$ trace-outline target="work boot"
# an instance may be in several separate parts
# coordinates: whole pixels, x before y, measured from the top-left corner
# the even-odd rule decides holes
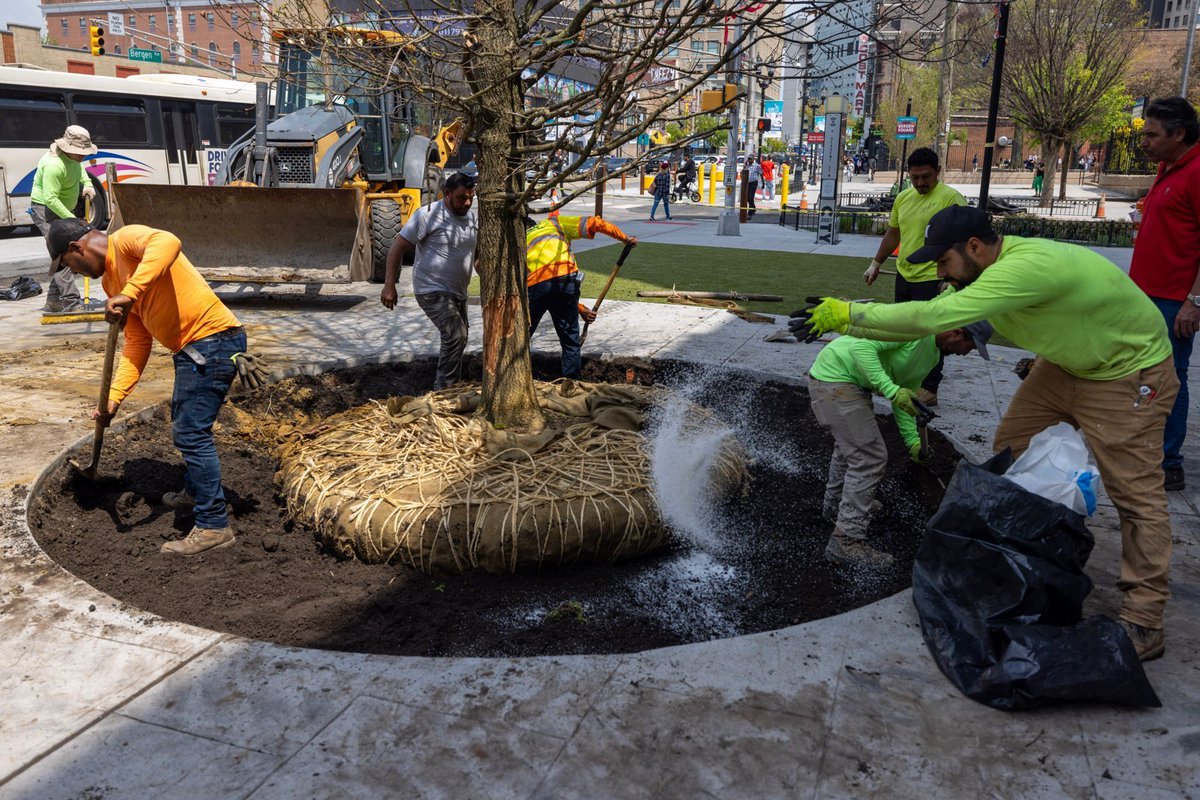
[[[193,508],[196,500],[185,490],[178,492],[170,492],[164,493],[161,499],[162,504],[170,508],[178,510],[189,510]]]
[[[1120,624],[1133,643],[1140,661],[1148,661],[1161,657],[1165,650],[1165,637],[1163,629],[1149,628],[1121,619]]]
[[[854,566],[864,566],[876,569],[882,569],[890,567],[894,562],[893,556],[873,548],[864,540],[851,538],[836,528],[826,547],[824,553],[827,561]]]
[[[163,544],[160,551],[163,553],[189,556],[199,554],[209,550],[220,549],[234,545],[236,539],[230,526],[218,529],[205,529],[194,527],[185,538]]]
[[[934,407],[938,405],[938,397],[936,393],[923,388],[919,388],[916,393],[916,399],[930,407]]]
[[[1186,487],[1184,472],[1182,467],[1166,467],[1164,470],[1164,488],[1168,491],[1180,491]]]
[[[87,310],[81,299],[47,301],[42,309],[43,315],[74,313]]]

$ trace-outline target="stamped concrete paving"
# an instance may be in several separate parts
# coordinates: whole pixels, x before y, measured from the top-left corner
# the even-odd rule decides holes
[[[1165,706],[1152,712],[1084,706],[1005,715],[963,699],[938,672],[923,645],[908,592],[839,617],[763,634],[629,655],[514,659],[423,659],[330,653],[277,646],[180,625],[120,604],[58,568],[33,543],[24,522],[29,487],[54,455],[88,431],[101,343],[100,326],[36,327],[36,299],[0,307],[0,423],[2,524],[0,530],[0,798],[317,797],[673,797],[1172,798],[1200,796],[1200,497],[1193,491],[1171,495],[1176,547],[1167,655],[1147,668]],[[371,286],[356,285],[307,301],[288,296],[225,293],[259,348],[279,367],[410,357],[434,352],[436,337],[410,297],[391,315],[380,310]],[[707,309],[613,302],[589,335],[587,354],[680,358],[800,380],[817,348],[761,341],[770,329]],[[991,432],[1017,383],[1010,370],[1020,352],[996,347],[991,365],[975,357],[950,359],[938,422],[974,459],[986,456]],[[1112,508],[1104,504],[1091,524],[1098,542],[1088,570],[1097,583],[1089,611],[1115,614],[1119,537]],[[159,351],[129,406],[144,406],[166,397],[170,389],[169,360]],[[690,231],[693,244],[711,242],[707,223]],[[551,331],[534,338],[537,349],[556,349]],[[472,307],[472,350],[478,350],[479,310]],[[639,237],[655,238],[655,226],[629,225]]]

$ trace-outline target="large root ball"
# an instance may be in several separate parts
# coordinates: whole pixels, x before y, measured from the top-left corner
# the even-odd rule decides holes
[[[548,423],[543,431],[522,435],[495,429],[473,413],[478,404],[478,392],[468,387],[371,403],[330,418],[314,430],[295,435],[282,448],[277,479],[293,516],[314,526],[329,549],[371,563],[400,562],[433,574],[458,573],[477,568],[496,573],[578,562],[616,561],[649,553],[663,545],[667,537],[653,493],[647,443],[641,430],[647,409],[665,399],[665,389],[564,381],[535,384]],[[744,452],[732,435],[724,437],[710,474],[695,479],[709,482],[715,495],[742,489],[748,476]],[[692,405],[696,427],[720,425],[708,411]]]

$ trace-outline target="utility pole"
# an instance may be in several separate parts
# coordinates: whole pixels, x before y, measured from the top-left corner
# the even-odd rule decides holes
[[[740,236],[740,229],[738,211],[735,205],[735,195],[738,149],[738,138],[740,134],[739,106],[741,101],[735,101],[730,108],[730,133],[727,145],[727,157],[723,175],[723,183],[725,191],[724,204],[719,216],[717,236]],[[740,56],[736,51],[741,39],[742,23],[740,16],[735,18],[732,30],[732,38],[727,45],[727,64],[725,80],[727,84],[739,84],[738,63]]]
[[[903,139],[901,160],[898,166],[897,187],[902,190],[904,186],[904,175],[906,168],[909,139]],[[912,111],[912,98],[909,97],[906,104],[905,117],[911,117]]]
[[[986,130],[983,165],[979,197],[977,207],[986,211],[988,207],[988,197],[993,159],[1005,48],[1011,0],[999,0],[999,17],[996,30],[994,67]]]
[[[1190,66],[1192,60],[1196,25],[1197,23],[1197,11],[1200,6],[1200,0],[1191,3],[1183,69],[1181,79],[1181,83],[1180,96],[1186,98],[1188,89]]]
[[[941,57],[936,117],[937,132],[936,137],[936,147],[940,163],[945,166],[948,155],[950,128],[950,109],[952,98],[954,76],[953,61],[948,55],[956,33],[957,3],[953,0],[948,0],[944,15],[941,49]]]

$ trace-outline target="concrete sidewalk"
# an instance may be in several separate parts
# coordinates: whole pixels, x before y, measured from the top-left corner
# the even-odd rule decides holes
[[[37,297],[0,316],[0,359],[6,379],[0,393],[0,503],[0,639],[0,796],[7,798],[341,797],[530,798],[860,797],[1193,798],[1200,794],[1200,495],[1195,489],[1170,495],[1176,544],[1166,657],[1146,666],[1165,707],[1146,711],[1080,705],[1007,715],[966,700],[941,676],[924,647],[908,591],[844,615],[769,633],[629,655],[506,659],[379,657],[288,648],[193,628],[118,603],[52,564],[30,537],[24,518],[36,476],[68,444],[88,434],[102,337],[100,326],[36,326],[25,313]],[[222,293],[276,368],[410,358],[436,352],[436,335],[410,296],[391,314],[378,307],[376,286],[356,285],[326,290],[314,302],[280,292]],[[762,341],[773,326],[752,325],[716,309],[611,302],[589,335],[586,355],[684,359],[800,381],[818,347]],[[996,423],[1018,382],[1010,370],[1022,352],[995,346],[991,363],[975,357],[949,359],[936,424],[976,460],[986,456]],[[1098,541],[1088,569],[1096,584],[1087,613],[1116,614],[1119,534],[1112,508],[1104,503],[1089,524]],[[170,361],[158,349],[129,409],[160,401],[171,391]],[[713,244],[701,227],[646,226],[633,229],[645,240]],[[740,247],[791,242],[773,226],[755,226],[755,238],[740,237]],[[543,330],[533,340],[537,350],[557,351],[553,331]],[[473,305],[471,351],[480,349],[481,319]],[[1200,476],[1200,461],[1188,458],[1188,472]]]

